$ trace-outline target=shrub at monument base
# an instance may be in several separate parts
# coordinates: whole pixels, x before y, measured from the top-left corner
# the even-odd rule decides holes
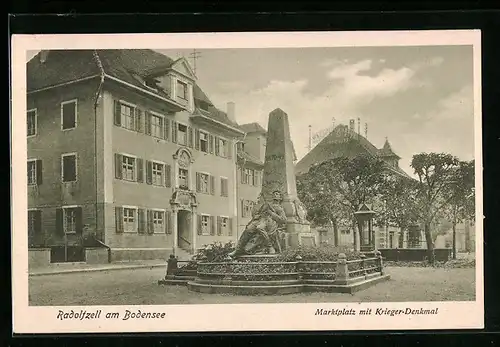
[[[300,246],[295,248],[291,248],[286,250],[282,253],[277,256],[280,261],[297,261],[297,259],[301,259],[303,261],[338,261],[338,255],[342,253],[346,255],[346,260],[352,260],[361,259],[361,253],[353,251],[352,249],[345,247],[338,247],[330,245],[322,245],[317,247],[311,246]]]
[[[219,262],[227,260],[227,255],[234,250],[235,246],[233,242],[228,242],[224,244],[221,242],[216,241],[211,244],[207,245],[203,245],[202,249],[198,249],[196,253],[193,257],[193,260],[197,262]]]

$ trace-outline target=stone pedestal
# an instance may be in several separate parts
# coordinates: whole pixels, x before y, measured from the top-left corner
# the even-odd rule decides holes
[[[291,248],[299,246],[317,246],[319,243],[317,239],[317,235],[311,232],[309,224],[304,224],[292,222],[287,222],[287,248],[291,247]]]

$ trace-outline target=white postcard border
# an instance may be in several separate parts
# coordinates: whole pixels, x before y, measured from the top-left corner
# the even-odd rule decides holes
[[[14,333],[136,332],[253,331],[360,330],[471,329],[484,327],[483,263],[482,146],[481,117],[481,54],[479,30],[430,30],[426,31],[393,31],[233,33],[150,34],[60,35],[14,35],[12,41],[12,69],[11,142],[12,204],[12,259],[13,327]],[[191,305],[40,307],[28,306],[28,247],[26,234],[27,226],[27,186],[26,167],[27,153],[26,130],[26,54],[28,50],[48,49],[141,48],[170,49],[197,48],[333,47],[392,46],[415,46],[419,45],[473,45],[474,63],[474,108],[475,130],[476,194],[476,301],[466,302],[351,303]],[[131,311],[154,312],[166,312],[165,319],[129,320],[116,319],[74,320],[61,320],[57,318],[59,310],[70,312],[102,310],[102,313]],[[314,314],[317,308],[362,309],[370,308],[407,309],[438,309],[439,313],[435,315],[372,316],[319,316]]]

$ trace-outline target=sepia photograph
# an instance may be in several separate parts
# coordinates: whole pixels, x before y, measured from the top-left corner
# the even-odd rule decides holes
[[[23,332],[146,331],[292,330],[381,329],[466,328],[483,326],[480,64],[480,31],[451,31],[428,32],[290,33],[161,34],[142,35],[59,35],[21,36],[13,41],[12,163],[13,167],[13,260],[14,321]]]

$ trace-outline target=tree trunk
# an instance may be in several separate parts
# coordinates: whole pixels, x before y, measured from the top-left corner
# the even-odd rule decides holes
[[[453,221],[452,224],[452,258],[455,259],[456,259],[456,254],[457,250],[456,245],[456,221]]]
[[[465,220],[464,222],[465,240],[465,251],[467,252],[471,252],[471,245],[470,232],[470,228],[471,224],[469,220]]]
[[[334,246],[337,247],[339,246],[339,240],[338,229],[338,225],[336,220],[333,220],[332,222],[333,226],[334,238]]]
[[[400,231],[398,239],[398,248],[404,248],[404,228],[402,227],[400,227]]]
[[[428,262],[433,265],[435,261],[434,246],[431,233],[431,227],[430,222],[425,222],[424,227],[424,231],[426,239],[427,248],[428,252]]]

